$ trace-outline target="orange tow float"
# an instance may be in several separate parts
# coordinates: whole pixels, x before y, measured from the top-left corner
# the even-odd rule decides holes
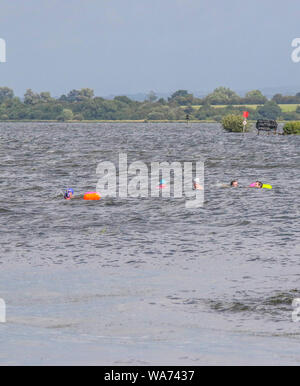
[[[98,194],[100,193],[94,192],[88,192],[84,194],[84,200],[100,200],[101,198],[102,197]]]

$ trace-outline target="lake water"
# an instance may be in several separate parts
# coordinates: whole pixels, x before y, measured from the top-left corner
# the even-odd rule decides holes
[[[300,136],[257,136],[253,133],[243,135],[224,133],[218,124],[120,124],[0,123],[0,172],[0,297],[6,301],[8,322],[0,324],[0,364],[192,365],[215,364],[300,364],[300,324],[292,321],[292,300],[300,297],[299,194]],[[186,209],[184,199],[149,198],[107,199],[92,202],[76,199],[69,201],[63,200],[62,191],[71,186],[78,195],[96,188],[96,167],[100,161],[117,161],[119,153],[127,153],[129,161],[205,161],[205,204],[199,209]],[[257,179],[273,185],[273,190],[243,189]],[[241,189],[227,189],[219,185],[239,178]]]

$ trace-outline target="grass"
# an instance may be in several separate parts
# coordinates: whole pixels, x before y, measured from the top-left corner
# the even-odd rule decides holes
[[[280,106],[283,112],[295,112],[297,108],[300,105],[296,104],[281,104],[278,106]]]

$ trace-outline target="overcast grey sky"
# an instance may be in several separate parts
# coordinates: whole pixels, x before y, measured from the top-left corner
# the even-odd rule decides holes
[[[274,1],[270,0],[58,0],[0,0],[0,37],[7,41],[7,63],[0,63],[0,85],[12,87],[19,96],[28,88],[38,91],[50,91],[55,97],[74,88],[89,87],[94,89],[97,95],[130,94],[149,91],[168,92],[183,88],[194,92],[211,90],[220,85],[231,87],[235,90],[298,85],[300,90],[300,63],[296,64],[291,61],[291,41],[300,35],[300,0]]]

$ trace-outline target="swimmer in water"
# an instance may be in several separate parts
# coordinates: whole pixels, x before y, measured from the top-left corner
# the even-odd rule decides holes
[[[262,189],[263,185],[263,183],[259,181],[255,181],[257,182],[251,184],[250,186],[251,188],[255,188]]]
[[[166,188],[166,181],[163,179],[162,178],[159,182],[159,185],[157,187],[158,189],[162,189]]]
[[[200,186],[200,182],[199,178],[195,178],[194,180],[193,178],[193,190],[203,190],[203,188],[201,184]]]
[[[64,194],[64,199],[65,199],[69,200],[73,198],[74,192],[74,190],[72,189],[67,189],[65,193]]]
[[[230,187],[232,187],[237,188],[238,186],[238,181],[237,180],[233,180],[232,182],[231,180]]]

